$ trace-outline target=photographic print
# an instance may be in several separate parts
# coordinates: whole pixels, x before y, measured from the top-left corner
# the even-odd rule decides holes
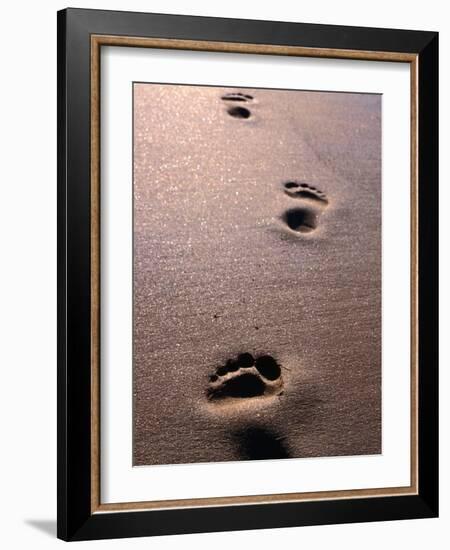
[[[381,94],[374,94],[162,84],[135,82],[133,86],[133,233],[133,466],[268,459],[370,455],[382,453],[381,408]]]
[[[438,158],[438,33],[426,31],[76,9],[58,12],[58,537],[64,540],[85,540],[438,517]]]

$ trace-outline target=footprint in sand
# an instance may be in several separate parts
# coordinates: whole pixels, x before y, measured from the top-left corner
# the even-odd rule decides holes
[[[238,103],[248,103],[252,102],[254,98],[250,95],[245,93],[239,92],[226,93],[221,99],[227,104],[227,112],[231,117],[242,119],[246,119],[250,118],[252,114],[249,108],[245,107],[241,105],[232,105]]]
[[[281,367],[273,357],[269,355],[263,355],[255,358],[249,353],[242,353],[235,359],[228,360],[225,365],[218,367],[215,372],[209,379],[210,383],[207,392],[208,399],[214,400],[230,398],[252,398],[262,396],[280,395],[283,387],[283,381],[281,373]]]
[[[284,193],[291,198],[299,201],[299,206],[293,207],[286,210],[282,216],[282,220],[292,231],[302,233],[308,233],[314,231],[317,227],[321,214],[328,204],[328,199],[324,193],[316,188],[306,183],[293,181],[288,181],[283,184]]]
[[[247,401],[252,398],[272,396],[282,394],[284,385],[281,373],[281,367],[271,355],[262,355],[255,358],[249,353],[242,353],[235,359],[228,360],[225,365],[218,367],[210,377],[210,381],[207,393],[208,399],[220,402],[229,401],[234,406],[238,398]],[[290,458],[289,447],[284,437],[268,426],[253,424],[254,419],[248,418],[238,428],[233,431],[232,435],[237,445],[237,452],[241,460],[264,460],[284,458]]]

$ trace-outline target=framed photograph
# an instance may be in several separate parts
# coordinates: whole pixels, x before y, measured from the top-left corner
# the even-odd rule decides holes
[[[438,34],[431,32],[73,9],[58,12],[58,303],[58,537],[77,540],[433,517],[438,515],[437,270]]]

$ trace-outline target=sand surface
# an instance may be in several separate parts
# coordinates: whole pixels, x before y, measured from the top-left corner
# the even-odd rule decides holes
[[[185,463],[270,458],[372,454],[381,453],[381,95],[134,84],[134,465]],[[237,356],[248,353],[255,359],[270,355],[279,371],[272,380],[261,375],[255,366],[236,363]],[[224,98],[231,91],[253,96]]]

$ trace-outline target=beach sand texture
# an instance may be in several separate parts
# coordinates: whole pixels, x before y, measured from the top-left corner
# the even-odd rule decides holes
[[[134,182],[133,465],[143,465],[302,457],[373,454],[381,453],[381,99],[380,95],[149,84],[134,83]]]

